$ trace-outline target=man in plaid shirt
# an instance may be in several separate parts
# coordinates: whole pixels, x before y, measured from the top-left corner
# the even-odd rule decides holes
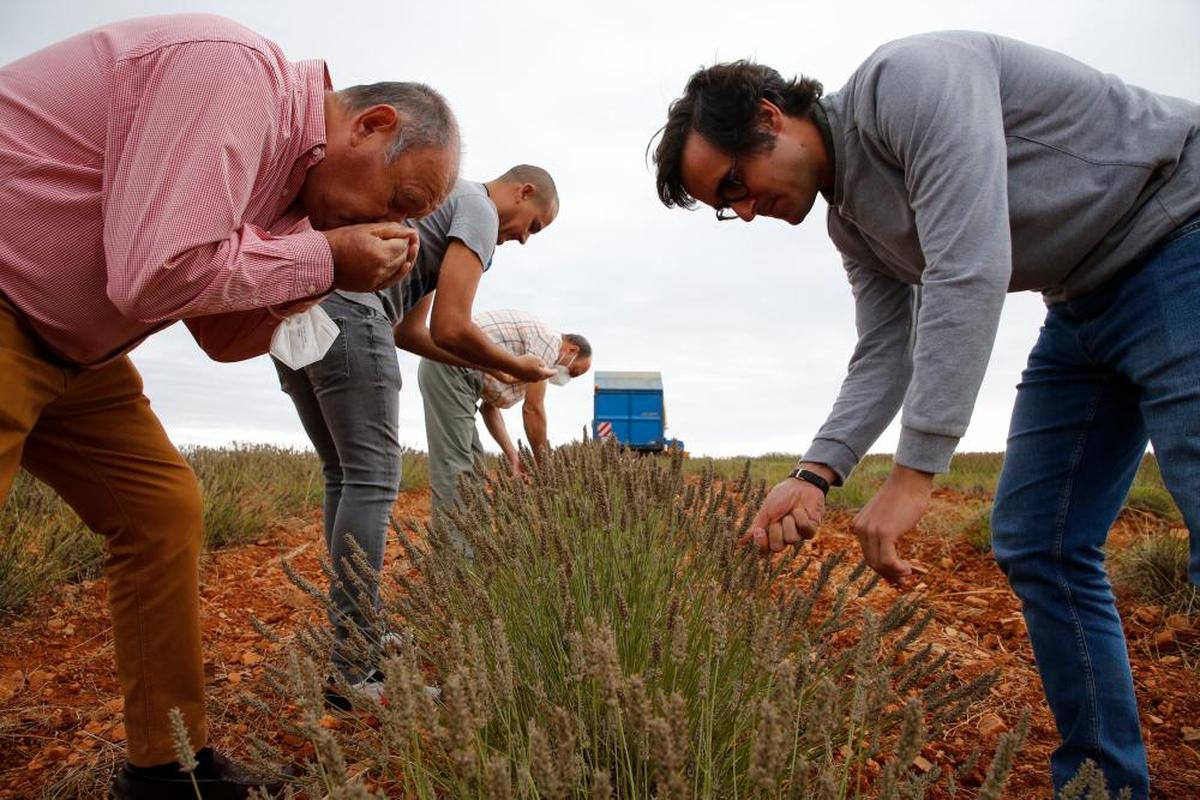
[[[478,409],[488,430],[513,470],[520,470],[519,454],[507,432],[501,411],[523,400],[522,417],[528,442],[539,464],[549,446],[544,403],[547,382],[564,385],[571,379],[585,374],[591,366],[591,345],[580,334],[559,334],[525,311],[503,310],[478,314],[473,320],[496,344],[515,355],[533,354],[555,369],[556,375],[544,381],[506,383],[478,369],[455,366],[423,358],[418,368],[418,380],[423,400],[428,446],[434,522],[455,502],[458,475],[473,472],[475,460],[484,454],[474,421]]]

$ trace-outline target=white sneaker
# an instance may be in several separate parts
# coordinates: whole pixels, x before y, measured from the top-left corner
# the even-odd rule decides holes
[[[384,674],[376,668],[360,681],[349,684],[355,696],[364,698],[373,703],[382,705],[386,702],[384,684]],[[350,698],[340,692],[331,678],[326,684],[324,690],[324,697],[326,705],[339,710],[348,712],[353,709],[354,704]],[[426,685],[422,689],[431,699],[438,700],[441,696],[441,691],[438,687]]]
[[[351,696],[342,693],[333,678],[327,679],[324,689],[324,700],[326,705],[332,708],[347,712],[352,711],[354,704],[351,698],[357,699],[361,697],[375,703],[383,703],[384,691],[383,675],[378,670],[374,670],[359,681],[350,683]]]
[[[392,657],[400,655],[405,648],[413,646],[415,642],[415,637],[409,632],[406,631],[401,633],[393,632],[389,632],[382,635],[379,642],[381,652],[386,657]]]

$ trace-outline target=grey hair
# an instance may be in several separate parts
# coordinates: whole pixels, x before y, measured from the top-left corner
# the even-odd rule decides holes
[[[578,347],[578,358],[588,358],[592,356],[592,349],[590,343],[584,336],[574,333],[567,333],[562,335],[562,339]]]
[[[387,161],[391,161],[410,148],[432,147],[445,148],[458,146],[460,140],[457,121],[445,98],[436,90],[425,84],[414,82],[380,82],[380,83],[352,86],[336,93],[347,112],[356,113],[376,105],[390,105],[404,120],[399,132],[387,152]]]

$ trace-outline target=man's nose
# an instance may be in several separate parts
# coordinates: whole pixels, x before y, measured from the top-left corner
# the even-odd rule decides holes
[[[752,221],[756,216],[756,200],[753,198],[747,198],[730,204],[730,206],[740,219],[746,222]]]

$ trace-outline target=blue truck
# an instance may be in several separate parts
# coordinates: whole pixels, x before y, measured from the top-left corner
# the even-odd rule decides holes
[[[624,448],[647,452],[660,452],[666,449],[683,449],[683,441],[666,437],[666,420],[661,373],[654,371],[595,371],[593,435],[595,439],[615,438]]]

